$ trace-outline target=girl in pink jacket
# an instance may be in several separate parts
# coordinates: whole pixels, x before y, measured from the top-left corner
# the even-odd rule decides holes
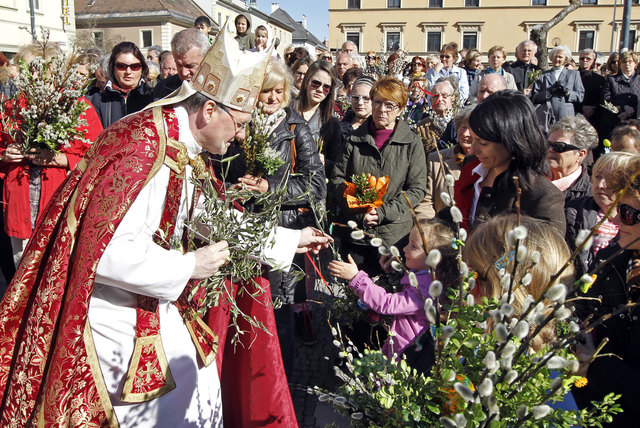
[[[396,293],[390,293],[374,283],[367,273],[359,269],[349,254],[349,263],[335,260],[328,265],[332,275],[349,281],[349,287],[354,290],[362,302],[381,315],[390,315],[394,316],[390,331],[390,336],[383,345],[382,351],[390,359],[395,353],[399,357],[413,340],[430,326],[424,310],[425,299],[430,298],[429,290],[432,280],[426,261],[426,254],[418,228],[414,226],[409,235],[409,243],[404,247],[405,265],[416,277],[418,286],[411,286],[408,273],[401,278],[402,290]],[[443,284],[445,288],[453,280],[458,270],[455,257],[456,253],[452,248],[454,236],[453,231],[441,221],[428,220],[421,224],[425,239],[430,249],[438,249],[443,257],[436,269],[436,276]],[[444,290],[440,296],[441,301],[445,293]],[[393,336],[393,344],[389,343]]]

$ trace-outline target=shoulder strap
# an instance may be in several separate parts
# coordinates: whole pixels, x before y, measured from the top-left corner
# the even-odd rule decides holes
[[[291,151],[291,172],[293,173],[295,172],[296,160],[297,153],[296,151],[295,138],[295,134],[296,124],[291,124],[290,129],[290,130],[294,136],[293,137],[290,143]]]

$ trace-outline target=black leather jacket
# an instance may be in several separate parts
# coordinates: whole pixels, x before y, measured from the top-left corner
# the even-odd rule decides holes
[[[112,88],[109,84],[101,91],[93,95],[90,100],[100,118],[104,129],[127,115],[137,112],[145,108],[153,99],[151,89],[141,80],[137,87],[131,90],[125,99],[123,93]]]

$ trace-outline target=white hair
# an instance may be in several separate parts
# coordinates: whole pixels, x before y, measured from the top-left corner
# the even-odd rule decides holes
[[[572,59],[572,55],[571,51],[567,45],[560,45],[555,47],[551,50],[551,51],[549,55],[550,58],[553,58],[555,54],[556,54],[561,51],[565,54],[566,58],[565,63],[569,63]]]
[[[527,39],[519,43],[516,49],[516,53],[520,52],[520,50],[524,47],[528,45],[530,45],[534,47],[534,55],[537,53],[538,47],[536,43],[531,40]]]

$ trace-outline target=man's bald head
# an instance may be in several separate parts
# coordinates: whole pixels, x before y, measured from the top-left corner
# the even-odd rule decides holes
[[[349,53],[343,52],[336,57],[336,63],[335,67],[337,76],[340,81],[346,71],[346,70],[352,68],[352,59]]]
[[[496,92],[507,89],[507,85],[505,80],[500,74],[496,73],[491,73],[485,75],[480,81],[478,87],[477,98],[477,102],[480,103],[484,101],[487,97]]]

